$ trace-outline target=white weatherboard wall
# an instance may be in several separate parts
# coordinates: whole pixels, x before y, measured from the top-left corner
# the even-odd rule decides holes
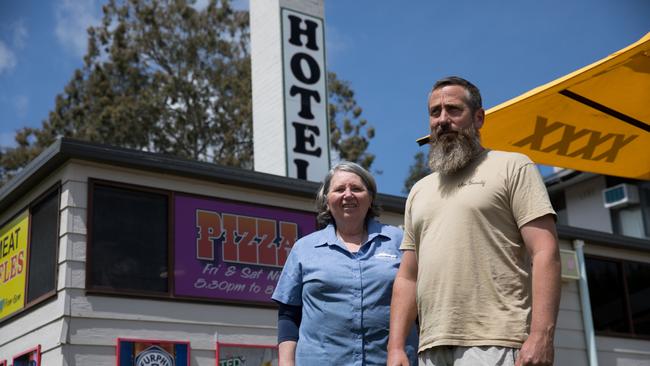
[[[604,207],[602,196],[602,190],[606,188],[605,176],[597,176],[595,177],[566,188],[565,195],[568,224],[570,226],[612,233],[612,229],[611,218],[609,210]]]
[[[320,182],[329,168],[329,127],[327,121],[327,102],[324,33],[324,8],[322,0],[250,0],[252,84],[253,108],[254,170],[262,172]],[[292,38],[292,28],[295,32]]]
[[[88,179],[92,178],[148,187],[305,211],[313,211],[313,199],[250,189],[235,186],[72,160],[61,168],[9,209],[0,213],[0,222],[4,222],[57,182],[61,184],[57,295],[49,300],[2,323],[0,334],[0,360],[7,359],[11,365],[11,357],[41,344],[42,365],[83,366],[116,366],[116,338],[152,339],[190,342],[191,366],[215,366],[215,342],[272,345],[277,344],[277,313],[275,309],[242,305],[233,305],[111,296],[92,295],[85,293],[88,190]]]
[[[576,280],[563,280],[561,291],[561,298],[554,340],[555,350],[555,365],[588,366],[588,363],[580,298],[578,283]],[[570,242],[564,240],[560,240],[560,249],[572,249]]]
[[[62,354],[62,346],[66,341],[67,326],[69,320],[66,315],[69,304],[65,295],[66,279],[66,274],[70,273],[69,269],[66,264],[59,260],[58,267],[57,296],[42,303],[22,314],[16,314],[8,320],[4,320],[0,325],[0,361],[7,359],[7,365],[11,365],[12,357],[17,355],[40,344],[41,348],[41,360],[43,365],[64,365]],[[23,196],[6,210],[0,213],[0,223],[4,223],[14,215],[23,210],[33,201],[46,192],[58,182],[58,177],[50,176],[43,180],[39,186]]]
[[[190,342],[191,366],[215,366],[215,342],[275,345],[277,337],[276,323],[277,315],[275,309],[235,305],[226,305],[136,298],[87,295],[76,287],[69,291],[70,315],[68,334],[69,346],[65,347],[65,355],[68,365],[82,365],[115,366],[115,348],[117,338],[151,339]],[[86,195],[88,178],[93,178],[155,188],[261,204],[309,211],[313,210],[312,200],[203,181],[88,163],[80,162],[69,167],[70,179],[76,182],[83,182],[84,187],[79,189]],[[85,278],[85,262],[81,267]]]

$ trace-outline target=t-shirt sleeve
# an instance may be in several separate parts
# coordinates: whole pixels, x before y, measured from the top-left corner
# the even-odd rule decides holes
[[[556,215],[551,203],[540,173],[536,165],[526,157],[523,157],[521,163],[515,169],[511,177],[510,190],[510,199],[513,215],[519,228],[533,220],[548,214]]]
[[[300,261],[300,255],[297,246],[301,244],[299,240],[294,246],[291,251],[283,268],[282,272],[272,296],[272,299],[278,302],[289,305],[298,306],[302,306],[302,287],[303,283],[302,278],[302,267]]]
[[[400,246],[400,250],[416,250],[416,239],[413,228],[411,213],[412,202],[415,190],[412,189],[407,199],[405,207],[404,218],[404,231],[401,244]]]

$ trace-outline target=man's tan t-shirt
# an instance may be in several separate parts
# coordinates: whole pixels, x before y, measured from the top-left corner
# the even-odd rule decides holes
[[[460,171],[448,177],[433,173],[419,181],[412,189],[407,200],[405,214],[405,231],[401,249],[416,251],[418,264],[417,287],[417,300],[420,335],[419,351],[438,345],[478,346],[487,345],[519,348],[528,336],[531,312],[530,261],[519,230],[526,223],[548,214],[555,214],[537,167],[529,158],[522,154],[487,150]]]

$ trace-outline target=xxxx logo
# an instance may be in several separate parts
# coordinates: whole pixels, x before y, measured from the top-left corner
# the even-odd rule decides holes
[[[532,150],[548,153],[554,153],[561,156],[576,157],[587,160],[598,161],[614,162],[621,149],[637,138],[639,135],[629,135],[610,133],[604,134],[598,131],[586,129],[578,129],[574,126],[560,122],[554,122],[549,124],[547,119],[541,116],[537,116],[534,132],[529,136],[513,144],[518,147],[528,147]],[[560,129],[563,129],[559,140],[549,142],[547,136]],[[597,147],[600,147],[599,152],[596,156]],[[610,147],[605,151],[601,150],[608,146]],[[579,140],[587,142],[577,143]]]

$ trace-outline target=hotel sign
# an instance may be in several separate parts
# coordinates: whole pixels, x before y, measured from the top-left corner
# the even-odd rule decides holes
[[[285,123],[287,162],[287,176],[312,181],[320,181],[329,169],[329,129],[328,125],[326,77],[323,19],[284,8],[281,12],[283,74],[284,82]]]

